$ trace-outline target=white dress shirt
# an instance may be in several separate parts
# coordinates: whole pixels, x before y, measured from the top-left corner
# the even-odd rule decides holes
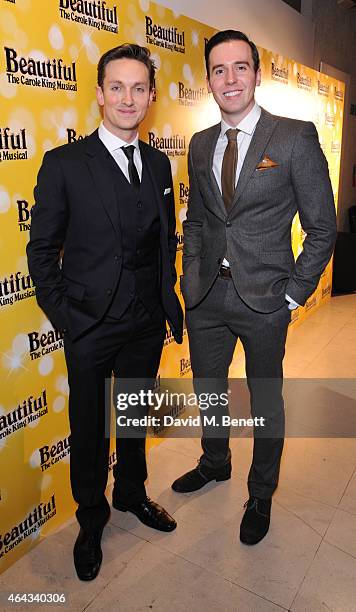
[[[224,155],[228,140],[226,134],[227,129],[236,128],[239,130],[237,135],[238,157],[235,180],[235,187],[236,187],[246,155],[258,122],[261,115],[261,107],[255,102],[254,106],[248,114],[235,126],[228,125],[222,118],[221,123],[221,131],[216,146],[213,159],[213,171],[221,193],[222,193],[221,181],[222,165]],[[286,300],[289,302],[288,306],[291,311],[299,306],[293,299],[286,295]],[[222,263],[225,267],[229,267],[229,262],[224,258]]]
[[[221,123],[221,131],[216,146],[213,159],[213,171],[220,190],[222,193],[221,182],[221,175],[223,158],[228,141],[226,134],[227,129],[236,128],[240,130],[237,135],[238,159],[235,180],[235,187],[237,185],[241,170],[257,124],[261,115],[261,107],[256,103],[247,116],[243,118],[239,124],[235,126],[228,125],[222,118]]]
[[[222,193],[221,178],[223,158],[228,143],[228,139],[226,135],[226,130],[233,128],[240,130],[237,135],[238,157],[235,180],[235,185],[236,187],[241,171],[242,167],[256,127],[261,115],[261,107],[255,102],[254,106],[248,114],[248,115],[243,118],[238,125],[232,126],[226,123],[224,119],[221,120],[221,131],[216,146],[213,159],[213,171],[221,193]],[[224,257],[223,264],[224,266],[229,267],[229,263]]]
[[[98,129],[98,134],[100,139],[122,171],[129,182],[130,182],[128,170],[128,160],[122,148],[131,145],[135,146],[134,155],[134,161],[140,180],[142,179],[142,161],[139,146],[139,141],[137,132],[134,140],[130,143],[128,143],[112,133],[104,125],[102,121]]]

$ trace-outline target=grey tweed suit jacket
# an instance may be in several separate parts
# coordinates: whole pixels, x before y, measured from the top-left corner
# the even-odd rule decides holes
[[[302,306],[317,286],[320,276],[331,257],[336,237],[336,215],[327,162],[319,144],[317,132],[313,123],[275,116],[263,109],[257,125],[241,171],[230,212],[227,215],[221,194],[212,170],[214,150],[221,129],[219,124],[195,134],[190,142],[189,162],[190,191],[187,218],[184,224],[183,276],[181,280],[181,287],[187,308],[192,308],[201,302],[216,279],[220,266],[225,255],[229,261],[234,284],[239,295],[248,306],[261,313],[269,313],[281,308],[287,294]],[[295,262],[291,244],[291,224],[297,211],[306,235],[302,251]],[[278,165],[261,170],[256,168],[266,155]]]

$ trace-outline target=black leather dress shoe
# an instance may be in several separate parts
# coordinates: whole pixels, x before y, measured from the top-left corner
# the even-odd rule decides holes
[[[121,503],[113,499],[113,507],[118,510],[125,512],[128,511],[136,515],[139,520],[144,524],[154,529],[166,532],[173,531],[177,525],[176,521],[169,515],[165,509],[158,504],[154,502],[147,497],[147,498],[140,502],[130,505]]]
[[[88,581],[95,579],[99,572],[102,561],[101,538],[102,534],[102,530],[94,533],[87,533],[81,528],[74,546],[74,564],[79,580]]]
[[[218,469],[212,469],[198,463],[197,467],[182,476],[173,482],[172,487],[173,490],[180,493],[186,493],[195,491],[200,489],[209,482],[214,480],[218,482],[230,479],[231,477],[231,462]]]
[[[244,506],[246,509],[240,527],[240,541],[245,544],[250,545],[256,544],[262,540],[268,532],[270,523],[271,503],[271,498],[267,499],[262,499],[255,497],[250,497]]]

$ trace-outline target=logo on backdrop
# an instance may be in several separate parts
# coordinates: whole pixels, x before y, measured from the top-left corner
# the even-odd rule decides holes
[[[35,296],[35,286],[29,274],[23,274],[20,270],[0,279],[0,307],[9,305],[11,306],[16,302]]]
[[[297,72],[297,87],[304,90],[309,91],[311,91],[312,87],[312,78]]]
[[[146,39],[146,43],[172,51],[185,54],[185,31],[179,31],[175,26],[165,27],[154,23],[153,19],[149,16],[145,15]]]
[[[164,346],[168,346],[170,344],[174,342],[174,337],[172,332],[170,328],[169,327],[166,331],[165,339],[164,342]],[[187,333],[185,321],[184,320],[183,327],[183,337],[187,335]]]
[[[330,295],[331,291],[331,287],[329,283],[325,288],[322,289],[322,299],[323,299],[329,295]]]
[[[103,30],[117,34],[118,32],[118,24],[117,9],[116,5],[110,8],[105,0],[59,0],[59,7],[60,17],[67,20],[92,27],[98,30]]]
[[[191,371],[191,362],[190,358],[181,358],[179,361],[179,368],[180,376],[182,377],[190,373]]]
[[[186,137],[178,134],[167,137],[161,137],[157,136],[154,132],[148,132],[149,141],[149,145],[157,149],[165,152],[168,157],[178,157],[186,155]]]
[[[116,464],[117,462],[117,455],[116,451],[114,451],[110,454],[109,458],[108,471],[111,472]]]
[[[176,233],[177,245],[177,251],[181,251],[183,250],[184,240],[183,234],[177,231]]]
[[[17,132],[11,132],[9,127],[0,128],[0,162],[3,161],[28,160],[28,151],[26,139],[26,129],[24,128]]]
[[[38,451],[40,458],[40,463],[41,471],[43,472],[48,469],[62,460],[70,454],[70,449],[69,436],[62,439],[57,442],[57,443],[50,446],[49,445],[45,445],[39,448]]]
[[[292,325],[298,321],[299,317],[299,308],[298,308],[291,311],[291,318],[290,325]]]
[[[180,182],[179,185],[179,204],[182,206],[186,206],[188,205],[189,193],[189,186],[184,183],[185,182]]]
[[[207,101],[209,99],[209,95],[206,87],[193,88],[187,87],[185,83],[179,81],[177,85],[178,89],[178,103],[183,106],[190,107],[196,106],[203,102]]]
[[[325,125],[331,127],[335,126],[335,118],[336,120],[334,113],[330,112],[326,112],[325,115]]]
[[[53,90],[77,91],[76,63],[74,61],[69,65],[65,65],[62,58],[44,59],[36,59],[32,57],[19,56],[18,52],[14,48],[4,47],[6,67],[5,70],[8,83],[16,85],[22,85],[35,87],[46,88]]]
[[[17,431],[24,428],[29,424],[48,414],[48,406],[46,389],[44,389],[41,394],[41,395],[35,398],[31,395],[18,404],[16,408],[7,413],[0,416],[0,440],[5,438]]]
[[[85,135],[77,134],[76,130],[72,128],[67,128],[67,142],[68,144],[82,140],[87,136]]]
[[[11,527],[4,535],[0,534],[0,559],[3,557],[21,543],[32,534],[36,533],[45,523],[55,516],[56,512],[56,506],[55,495],[54,493],[46,504],[42,502],[32,509],[28,515],[19,523]]]
[[[167,328],[164,342],[164,346],[168,346],[170,344],[174,342],[174,337],[172,332],[170,328]]]
[[[13,4],[16,4],[16,0],[4,0],[6,1]]]
[[[308,311],[317,305],[317,301],[316,296],[315,296],[306,301],[305,307],[306,311]]]
[[[343,101],[344,97],[343,91],[336,88],[338,87],[334,86],[334,95],[335,99],[342,101]]]
[[[287,85],[289,80],[289,74],[288,67],[277,67],[274,62],[271,62],[271,78],[276,81],[284,84]]]
[[[325,83],[324,83],[318,79],[318,94],[323,96],[328,97],[329,95],[330,89],[330,85]]]
[[[63,339],[64,333],[54,329],[51,329],[47,332],[43,332],[41,335],[39,332],[35,331],[28,333],[29,345],[29,352],[31,360],[35,360],[43,356],[63,348]]]
[[[327,153],[327,149],[325,139],[321,136],[319,139],[320,146],[322,150],[324,153],[325,154]]]
[[[20,232],[29,231],[31,226],[30,222],[32,210],[32,206],[30,207],[29,201],[23,200],[17,200],[18,218],[18,227]]]
[[[331,146],[331,151],[333,154],[337,154],[340,153],[341,149],[341,143],[338,141],[333,141],[332,139]]]

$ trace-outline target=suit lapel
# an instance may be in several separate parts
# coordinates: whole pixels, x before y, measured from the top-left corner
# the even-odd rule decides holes
[[[258,122],[244,161],[236,188],[232,205],[230,216],[236,212],[236,206],[251,176],[262,157],[275,128],[277,124],[277,120],[269,113],[263,109],[261,109],[261,116]]]
[[[142,141],[139,141],[140,150],[143,166],[143,171],[147,171],[151,181],[154,191],[156,198],[161,224],[161,229],[164,235],[168,234],[168,226],[167,211],[163,201],[163,194],[160,193],[159,186],[156,176],[157,176],[157,169],[154,173],[154,168],[152,162],[150,158],[150,148],[147,144]]]
[[[106,156],[110,154],[100,140],[98,134],[98,129],[87,138],[86,147],[86,160],[98,195],[98,199],[101,203],[112,224],[113,228],[116,233],[120,234],[120,221],[112,173]]]

